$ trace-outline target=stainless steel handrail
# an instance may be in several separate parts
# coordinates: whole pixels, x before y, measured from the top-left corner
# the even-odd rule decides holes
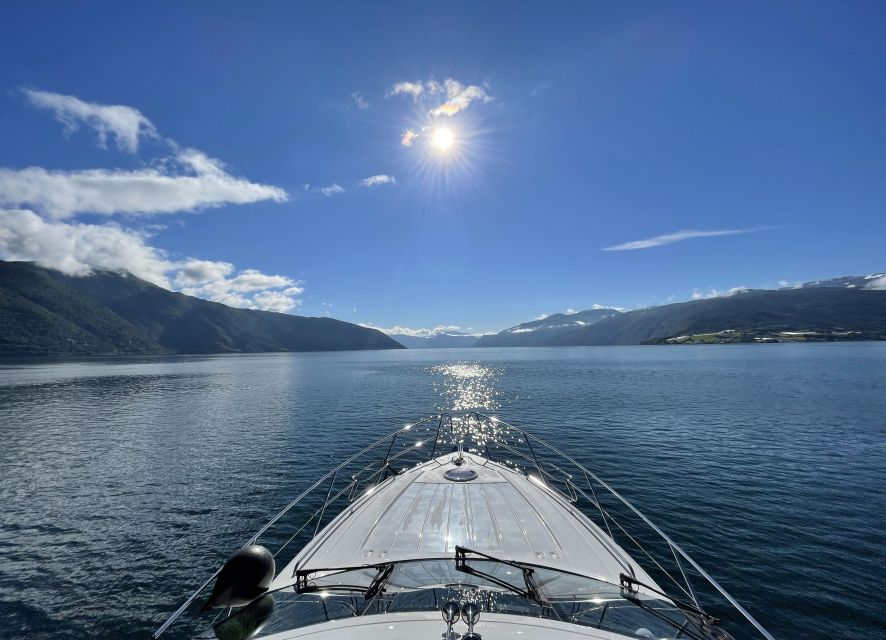
[[[291,510],[330,478],[338,475],[340,471],[356,460],[392,441],[388,450],[389,454],[397,435],[404,433],[435,420],[442,424],[443,416],[430,416],[390,433],[374,442],[348,458],[340,464],[317,480],[283,508],[249,539],[244,543],[243,547],[254,544],[272,527]],[[157,638],[167,630],[209,586],[221,571],[222,567],[219,567],[196,591],[192,593],[180,607],[152,634],[152,638]],[[329,503],[324,503],[320,511],[324,511]],[[308,522],[314,518],[313,514]],[[378,471],[374,470],[372,476]]]
[[[510,429],[520,433],[528,440],[533,440],[565,459],[592,478],[634,513],[668,544],[671,551],[683,557],[702,576],[751,624],[768,640],[775,640],[773,636],[739,603],[707,572],[685,551],[636,507],[617,491],[591,471],[558,448],[524,430],[499,420],[495,417],[474,412],[470,414],[478,420],[485,419],[499,423]],[[693,591],[688,579],[686,579],[687,586]]]

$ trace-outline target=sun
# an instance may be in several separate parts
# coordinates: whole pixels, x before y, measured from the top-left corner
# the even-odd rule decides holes
[[[425,193],[458,197],[457,192],[462,191],[468,186],[477,186],[481,173],[481,160],[486,160],[488,147],[486,140],[486,130],[478,128],[481,123],[463,117],[459,120],[448,118],[429,118],[426,113],[418,113],[411,126],[404,129],[400,139],[400,145],[408,155],[409,165],[424,182]]]
[[[438,127],[433,130],[431,138],[431,143],[434,148],[441,152],[446,152],[451,148],[454,142],[454,137],[453,133],[449,128],[443,127]]]

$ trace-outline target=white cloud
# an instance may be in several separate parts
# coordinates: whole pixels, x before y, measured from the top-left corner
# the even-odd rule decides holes
[[[452,116],[469,107],[472,102],[490,102],[495,99],[488,94],[485,88],[475,85],[466,86],[462,83],[451,78],[447,78],[441,83],[432,79],[425,81],[418,80],[395,83],[387,92],[387,96],[406,95],[411,97],[413,101],[426,103],[432,99],[438,102],[443,97],[443,102],[438,104],[428,112],[429,117]],[[403,142],[406,147],[410,143]]]
[[[177,283],[182,286],[187,286],[225,278],[234,270],[234,265],[226,262],[199,260],[193,259],[185,262],[181,267],[177,275]]]
[[[886,290],[886,274],[878,274],[878,275],[871,277],[865,288],[869,289],[882,290]]]
[[[661,235],[646,239],[628,242],[604,248],[603,250],[610,251],[618,251],[644,249],[673,243],[695,238],[712,237],[733,235],[750,233],[764,230],[761,228],[756,228],[752,229],[732,230],[714,230],[710,231],[692,230],[685,230],[673,233]]]
[[[394,334],[415,337],[430,337],[445,334],[468,335],[476,335],[468,332],[470,332],[470,328],[466,329],[455,325],[439,325],[433,328],[413,328],[396,325],[392,327],[386,328],[379,327],[368,323],[360,323],[360,326],[379,330],[388,335]]]
[[[272,288],[277,288],[296,284],[289,278],[284,276],[274,275],[266,275],[255,269],[246,269],[234,278],[228,281],[229,288],[238,292],[246,292],[257,291]]]
[[[413,82],[405,81],[394,84],[387,92],[387,96],[406,95],[412,96],[413,100],[418,101],[426,92],[431,94],[438,93],[440,89],[440,85],[434,81],[429,81],[426,86],[421,80]]]
[[[71,133],[79,129],[80,124],[84,123],[98,133],[99,145],[105,149],[109,135],[113,137],[118,148],[134,154],[138,149],[140,137],[157,138],[158,134],[153,124],[137,109],[122,105],[105,105],[86,102],[72,96],[30,89],[22,89],[24,94],[32,105],[51,110],[57,120],[63,124],[67,132]]]
[[[543,320],[547,318],[551,314],[547,314],[543,313],[535,317],[534,320]]]
[[[72,224],[44,220],[33,211],[25,210],[0,210],[0,255],[3,259],[35,261],[42,265],[72,275],[87,275],[95,269],[104,269],[116,271],[126,270],[136,276],[167,288],[171,285],[166,275],[174,266],[161,251],[147,244],[145,235],[116,225]]]
[[[246,269],[231,277],[234,270],[230,263],[195,260],[190,260],[178,266],[178,271],[173,281],[183,293],[237,307],[282,312],[288,312],[298,307],[301,302],[298,298],[304,291],[303,283],[281,275],[268,275],[254,269]]]
[[[324,196],[329,197],[336,194],[343,193],[346,191],[343,187],[336,183],[325,187],[318,188],[319,190]]]
[[[264,274],[254,269],[246,269],[231,277],[236,270],[231,263],[192,259],[173,262],[164,251],[150,245],[148,234],[137,230],[127,229],[112,223],[102,225],[46,220],[30,210],[0,210],[0,259],[15,261],[31,261],[70,275],[85,276],[97,270],[124,271],[165,288],[237,307],[287,312],[297,308],[304,284],[285,276]]]
[[[370,187],[385,184],[396,184],[396,180],[393,176],[381,174],[381,175],[370,176],[362,180],[360,184],[365,187]]]
[[[186,286],[179,289],[182,293],[236,307],[282,312],[288,312],[298,307],[302,302],[298,298],[304,291],[302,283],[293,281],[283,276],[266,276],[259,274],[271,281],[286,282],[294,286],[287,286],[280,284],[261,289],[245,289],[235,283],[239,276],[230,279],[222,278],[206,281],[194,286]],[[242,273],[250,272],[252,276],[258,273],[254,270],[247,270]]]
[[[155,161],[153,167],[138,170],[100,169],[73,171],[53,171],[40,167],[18,169],[0,168],[0,206],[33,209],[44,215],[60,219],[86,213],[106,215],[123,214],[160,214],[233,204],[251,203],[264,200],[285,201],[289,197],[283,189],[253,182],[231,175],[223,163],[196,149],[182,148],[173,140],[165,139],[174,155]],[[160,137],[156,128],[138,109],[126,106],[89,103],[72,96],[24,88],[23,93],[32,105],[50,110],[72,132],[84,123],[98,132],[100,146],[106,146],[108,137],[113,137],[118,147],[129,152],[137,152],[140,139]]]
[[[406,146],[411,146],[414,140],[421,135],[417,133],[411,129],[406,129],[401,137],[401,145]]]
[[[739,286],[737,287],[733,287],[727,290],[718,290],[714,288],[710,288],[707,292],[704,292],[698,288],[693,288],[691,296],[692,300],[708,299],[722,297],[726,297],[742,293],[749,291],[749,288],[744,286]]]
[[[430,111],[429,115],[432,117],[445,116],[452,116],[463,110],[468,108],[472,102],[476,101],[483,102],[490,102],[494,99],[487,94],[485,89],[475,85],[471,85],[466,87],[460,83],[452,79],[446,79],[444,83],[448,100]]]
[[[354,92],[350,95],[355,106],[360,110],[364,110],[369,109],[370,103],[364,98],[360,92]]]
[[[17,170],[0,168],[0,206],[34,208],[49,216],[60,219],[83,213],[107,214],[164,214],[232,204],[242,204],[268,200],[282,202],[289,199],[285,191],[277,187],[255,183],[227,174],[219,162],[196,150],[186,148],[174,159],[179,171],[170,173],[168,164],[165,169],[116,170],[50,171],[38,166]]]
[[[569,308],[565,310],[564,314],[567,315],[572,315],[578,313],[578,311],[574,309],[570,308]]]
[[[257,294],[253,297],[253,302],[256,308],[268,311],[273,311],[281,313],[287,313],[296,309],[302,302],[294,297],[300,294],[303,289],[296,287],[280,291],[264,291]]]

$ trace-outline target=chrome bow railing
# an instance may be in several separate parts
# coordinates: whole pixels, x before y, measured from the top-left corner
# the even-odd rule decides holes
[[[462,447],[468,452],[477,454],[536,478],[567,502],[580,510],[626,551],[637,550],[643,555],[634,557],[663,589],[663,594],[676,602],[683,602],[714,619],[714,610],[733,634],[741,635],[740,624],[750,625],[766,640],[775,640],[771,634],[679,545],[615,489],[565,452],[532,434],[493,416],[473,412],[464,414],[441,414],[427,417],[386,435],[346,459],[299,494],[243,545],[263,544],[278,557],[289,551],[277,564],[282,567],[327,523],[348,505],[401,471]],[[220,571],[220,566],[154,633],[152,638],[158,638],[187,613],[191,623],[183,623],[183,634],[190,635],[205,629],[206,620],[200,621],[198,600],[208,589]]]

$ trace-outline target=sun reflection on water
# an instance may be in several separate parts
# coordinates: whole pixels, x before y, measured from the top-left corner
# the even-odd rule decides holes
[[[501,376],[500,372],[493,367],[475,362],[453,362],[430,367],[429,372],[442,379],[434,382],[434,387],[440,394],[442,401],[440,409],[448,411],[460,411],[477,410],[490,411],[498,408],[501,394],[494,386]]]

